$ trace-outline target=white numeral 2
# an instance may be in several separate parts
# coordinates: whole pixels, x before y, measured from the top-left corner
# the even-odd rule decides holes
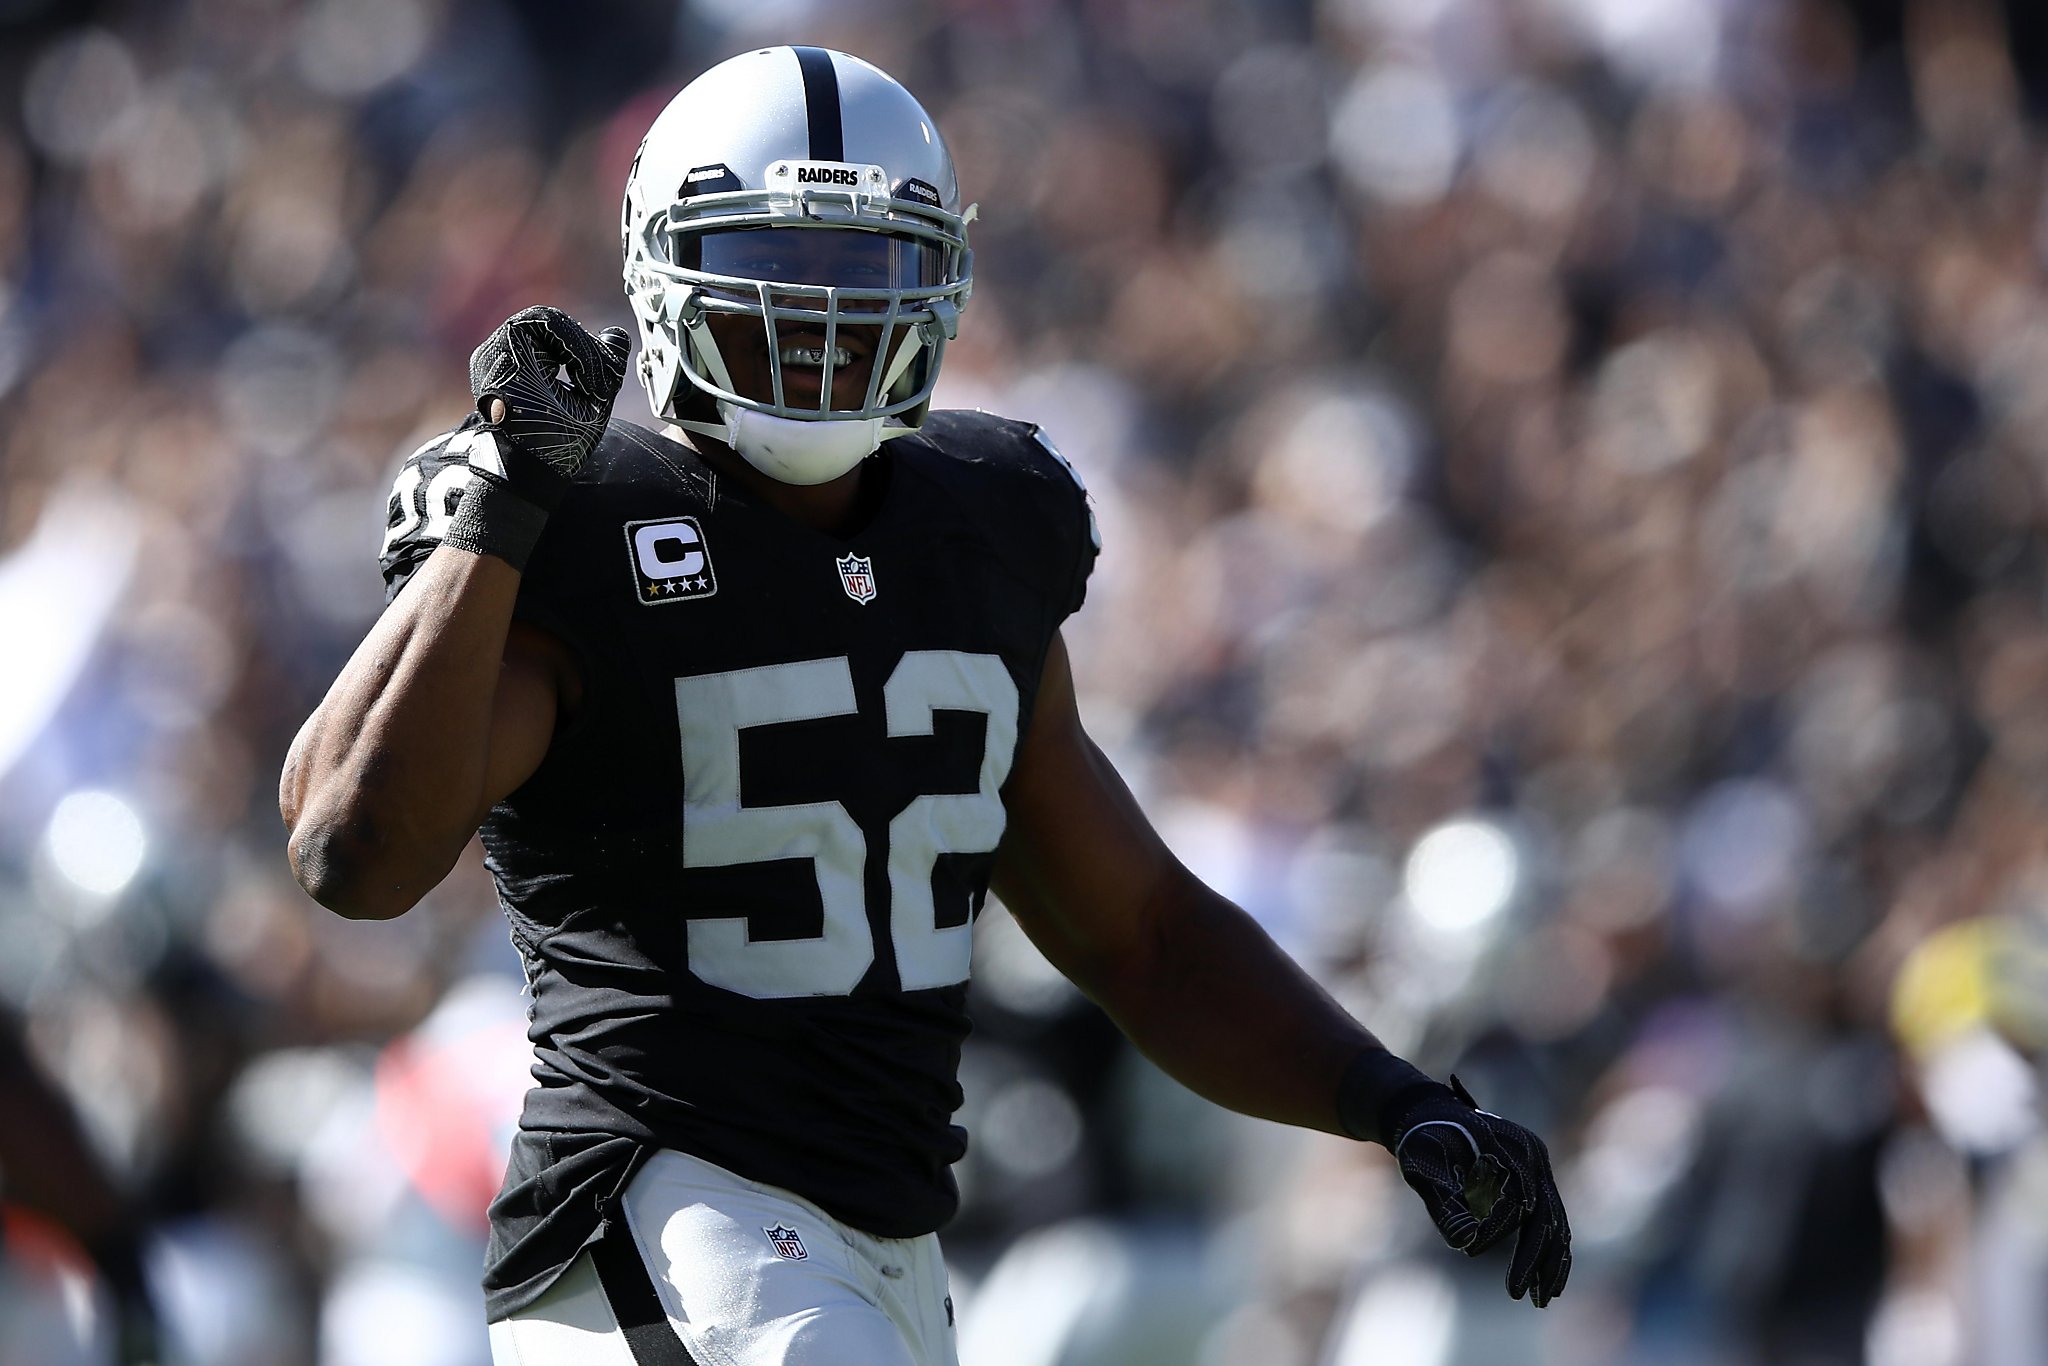
[[[771,806],[744,805],[740,779],[740,732],[749,727],[853,714],[857,708],[848,660],[838,657],[675,679],[684,773],[684,866],[708,868],[798,858],[812,861],[823,907],[823,930],[814,938],[754,942],[744,916],[690,918],[687,931],[691,971],[711,985],[759,999],[849,994],[874,962],[875,946],[867,922],[863,882],[868,850],[858,825],[838,801]],[[969,976],[971,925],[938,928],[930,881],[940,853],[993,852],[1005,827],[999,792],[1014,756],[1019,706],[1015,684],[999,657],[953,651],[906,652],[884,685],[887,732],[891,737],[931,735],[936,710],[975,711],[988,718],[976,793],[919,796],[891,821],[888,837],[891,944],[904,990],[926,989],[962,982]]]

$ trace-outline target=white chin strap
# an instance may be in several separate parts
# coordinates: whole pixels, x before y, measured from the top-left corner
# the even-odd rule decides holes
[[[850,470],[877,450],[883,437],[883,418],[804,421],[778,417],[721,400],[718,405],[724,424],[722,428],[687,421],[677,424],[718,438],[764,474],[783,483],[805,486],[827,483]]]

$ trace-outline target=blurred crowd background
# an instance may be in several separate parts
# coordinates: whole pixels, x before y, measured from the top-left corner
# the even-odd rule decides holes
[[[1395,1048],[1550,1137],[1578,1234],[1571,1291],[1542,1315],[1502,1295],[1503,1258],[1469,1263],[1441,1248],[1380,1151],[1221,1115],[1161,1079],[991,910],[979,931],[962,1218],[949,1234],[967,1366],[1606,1366],[2016,1366],[2048,1360],[2048,1148],[2037,1105],[2048,1048],[2048,526],[2047,18],[1976,0],[418,0],[0,1],[0,1364],[108,1361],[124,1300],[156,1303],[166,1359],[201,1366],[482,1366],[481,1221],[525,1080],[518,968],[475,860],[402,921],[354,925],[320,911],[290,881],[273,792],[285,746],[382,604],[375,557],[394,462],[467,409],[464,357],[511,310],[547,300],[597,326],[622,321],[616,205],[639,136],[675,87],[744,45],[792,39],[844,47],[901,77],[934,110],[978,202],[976,291],[939,397],[1041,421],[1093,486],[1107,546],[1085,611],[1068,627],[1089,721],[1189,864],[1244,905]]]

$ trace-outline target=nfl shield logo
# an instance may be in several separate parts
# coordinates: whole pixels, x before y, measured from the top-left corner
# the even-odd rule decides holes
[[[835,560],[845,592],[855,603],[864,604],[876,598],[876,590],[872,564],[869,558],[849,554]]]
[[[779,1225],[763,1229],[778,1257],[789,1260],[807,1260],[808,1253],[798,1232],[794,1228]]]

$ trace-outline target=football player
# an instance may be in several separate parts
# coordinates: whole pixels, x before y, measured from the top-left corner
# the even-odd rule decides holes
[[[1060,625],[1081,603],[1098,544],[1084,487],[1041,431],[979,412],[930,412],[932,390],[972,284],[968,223],[946,146],[925,109],[890,76],[845,53],[781,46],[727,60],[684,88],[649,130],[625,187],[625,277],[656,431],[609,417],[633,340],[542,307],[515,314],[471,358],[477,412],[415,453],[396,477],[382,550],[390,604],[294,742],[280,785],[293,868],[315,899],[351,918],[401,915],[442,878],[478,827],[530,984],[535,1079],[492,1219],[486,1289],[497,1361],[917,1366],[955,1361],[946,1277],[934,1234],[953,1212],[965,1134],[953,1124],[972,918],[992,886],[1037,945],[1167,1071],[1212,1100],[1249,1114],[1386,1144],[1451,1245],[1474,1254],[1515,1232],[1508,1290],[1543,1306],[1566,1284],[1570,1232],[1540,1140],[1391,1055],[1287,959],[1246,914],[1203,886],[1170,854],[1080,723]]]

